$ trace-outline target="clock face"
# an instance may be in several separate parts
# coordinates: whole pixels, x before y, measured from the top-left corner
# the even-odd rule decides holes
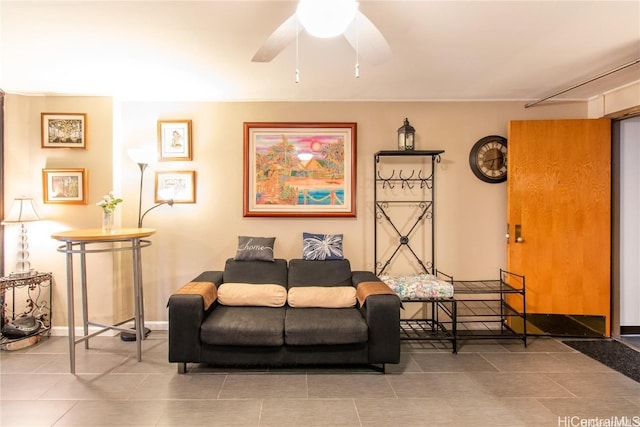
[[[469,158],[470,166],[474,174],[483,181],[490,183],[497,183],[504,182],[507,178],[507,140],[500,136],[491,135],[481,139],[472,147]]]

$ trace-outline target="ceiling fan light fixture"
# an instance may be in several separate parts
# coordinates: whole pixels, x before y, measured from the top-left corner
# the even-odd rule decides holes
[[[300,0],[296,13],[298,19],[300,23],[308,33],[315,37],[322,38],[330,38],[343,34],[349,25],[355,18],[358,7],[357,1],[353,0]]]

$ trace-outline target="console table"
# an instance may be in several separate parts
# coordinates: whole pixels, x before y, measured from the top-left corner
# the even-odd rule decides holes
[[[85,341],[85,349],[89,348],[89,339],[108,330],[117,330],[123,332],[131,332],[131,329],[119,327],[123,324],[134,320],[137,350],[137,360],[141,362],[142,354],[142,340],[144,336],[144,313],[141,256],[141,249],[151,245],[151,241],[142,239],[155,233],[155,229],[143,228],[119,228],[108,231],[97,229],[72,230],[52,234],[52,238],[66,243],[58,247],[57,252],[66,253],[67,299],[70,369],[71,373],[75,375],[75,344]],[[107,325],[90,322],[88,318],[86,261],[86,254],[95,253],[116,252],[131,251],[133,263],[134,317],[124,320],[113,325]],[[74,303],[74,273],[73,254],[80,254],[80,269],[82,300],[83,324],[83,336],[76,338],[75,332]],[[100,327],[98,331],[89,334],[89,325]]]

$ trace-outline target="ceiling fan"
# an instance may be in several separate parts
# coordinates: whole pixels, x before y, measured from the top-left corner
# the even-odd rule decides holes
[[[391,57],[391,49],[385,38],[375,25],[359,10],[357,0],[300,0],[295,13],[282,23],[267,39],[254,55],[251,62],[269,62],[288,46],[295,41],[298,35],[303,29],[313,36],[324,38],[335,37],[342,34],[362,59],[372,64],[377,64],[385,61]]]

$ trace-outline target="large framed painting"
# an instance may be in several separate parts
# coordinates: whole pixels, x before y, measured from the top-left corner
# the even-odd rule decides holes
[[[87,204],[87,171],[83,168],[59,168],[57,169],[42,169],[43,183],[43,199],[44,203],[77,204]]]
[[[78,148],[85,149],[87,144],[86,137],[86,114],[82,113],[41,113],[41,148]]]
[[[356,217],[356,151],[357,129],[356,123],[244,123],[244,216],[277,217]]]

